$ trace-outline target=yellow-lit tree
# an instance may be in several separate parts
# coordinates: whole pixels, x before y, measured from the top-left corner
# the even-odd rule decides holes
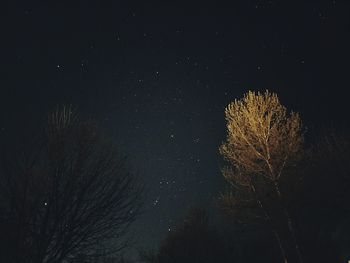
[[[302,150],[303,138],[301,121],[298,113],[292,112],[288,113],[286,109],[280,102],[277,94],[267,91],[263,93],[249,91],[242,99],[234,101],[227,106],[225,110],[227,125],[227,139],[220,147],[220,153],[228,164],[222,170],[224,178],[235,188],[230,193],[221,195],[222,205],[224,209],[231,211],[254,207],[269,224],[278,242],[280,250],[285,262],[302,261],[301,255],[291,217],[285,203],[281,183],[289,168],[294,166]]]

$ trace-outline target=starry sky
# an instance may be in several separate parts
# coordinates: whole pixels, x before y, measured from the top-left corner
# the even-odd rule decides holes
[[[348,105],[350,42],[350,2],[335,0],[316,1],[238,0],[227,6],[215,1],[207,4],[190,2],[166,1],[162,3],[118,1],[10,1],[4,4],[1,38],[0,131],[1,141],[15,138],[41,124],[49,110],[60,104],[73,104],[82,115],[95,118],[128,157],[132,168],[146,183],[147,193],[143,214],[133,227],[139,246],[155,246],[177,223],[189,207],[196,205],[212,206],[213,200],[224,187],[220,172],[221,159],[218,153],[218,147],[225,137],[224,107],[231,101],[240,97],[249,90],[269,90],[277,92],[282,102],[289,108],[300,112],[306,126],[321,125],[328,123],[348,127]]]

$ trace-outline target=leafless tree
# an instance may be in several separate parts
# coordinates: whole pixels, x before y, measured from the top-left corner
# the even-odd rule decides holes
[[[236,100],[227,106],[225,112],[227,124],[227,140],[220,146],[220,153],[228,163],[222,171],[225,178],[232,186],[234,190],[227,194],[223,194],[221,199],[223,208],[232,212],[244,209],[251,211],[254,216],[263,218],[270,226],[278,242],[282,256],[285,262],[297,260],[302,263],[302,259],[291,217],[284,200],[283,192],[281,188],[281,183],[289,168],[293,166],[300,155],[302,150],[303,139],[301,122],[298,114],[293,112],[287,113],[286,109],[280,102],[277,95],[268,91],[263,93],[249,91],[241,100]],[[291,259],[295,254],[297,259]]]
[[[60,262],[79,254],[95,255],[99,251],[114,252],[123,248],[126,244],[126,233],[130,224],[134,221],[140,210],[142,191],[143,187],[129,171],[124,157],[119,154],[112,142],[105,138],[92,121],[82,121],[71,107],[62,107],[50,114],[43,135],[30,155],[20,161],[3,162],[0,178],[1,234],[1,262],[32,262],[39,263],[48,262],[53,263]]]

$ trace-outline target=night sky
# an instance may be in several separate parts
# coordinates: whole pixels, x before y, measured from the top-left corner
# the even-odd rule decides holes
[[[130,4],[126,1],[83,1],[79,4],[75,1],[11,1],[3,6],[1,41],[0,126],[1,140],[10,140],[41,125],[47,113],[59,104],[73,104],[83,116],[95,118],[106,132],[129,158],[130,166],[146,182],[147,194],[143,214],[132,228],[137,234],[137,246],[155,247],[176,224],[191,205],[212,205],[214,199],[225,185],[220,172],[221,159],[217,148],[225,138],[224,108],[231,101],[242,96],[249,90],[269,90],[277,92],[283,104],[300,113],[305,125],[309,127],[331,123],[335,125],[348,126],[348,95],[350,70],[350,1],[329,0],[325,1],[254,1],[242,0],[230,5],[222,5],[215,1],[211,3],[182,4],[178,2],[157,4],[146,1]]]

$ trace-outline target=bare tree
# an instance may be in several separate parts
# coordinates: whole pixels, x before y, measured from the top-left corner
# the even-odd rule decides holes
[[[31,151],[30,157],[19,162],[5,163],[2,167],[0,181],[1,209],[3,213],[1,219],[1,243],[2,255],[4,262],[48,262],[52,263],[59,262],[79,254],[98,254],[99,251],[112,252],[122,249],[126,244],[125,235],[129,226],[139,213],[141,205],[142,186],[128,170],[125,158],[120,156],[112,142],[104,137],[93,122],[80,120],[76,112],[69,107],[62,107],[49,115],[45,131],[35,150]]]
[[[249,208],[254,216],[261,217],[268,222],[278,242],[280,250],[285,262],[296,260],[302,262],[301,255],[291,217],[285,203],[281,183],[289,168],[295,164],[302,150],[303,140],[301,122],[298,114],[293,112],[287,113],[286,109],[280,102],[277,95],[268,91],[263,93],[249,91],[241,100],[236,100],[227,106],[225,112],[227,124],[227,140],[220,146],[220,153],[229,164],[222,171],[226,180],[234,187],[234,191],[223,195],[221,199],[223,207],[232,211]],[[283,233],[284,226],[286,230],[288,236]],[[293,244],[293,253],[289,244]],[[294,254],[298,259],[292,259]],[[261,213],[255,214],[256,209]]]

